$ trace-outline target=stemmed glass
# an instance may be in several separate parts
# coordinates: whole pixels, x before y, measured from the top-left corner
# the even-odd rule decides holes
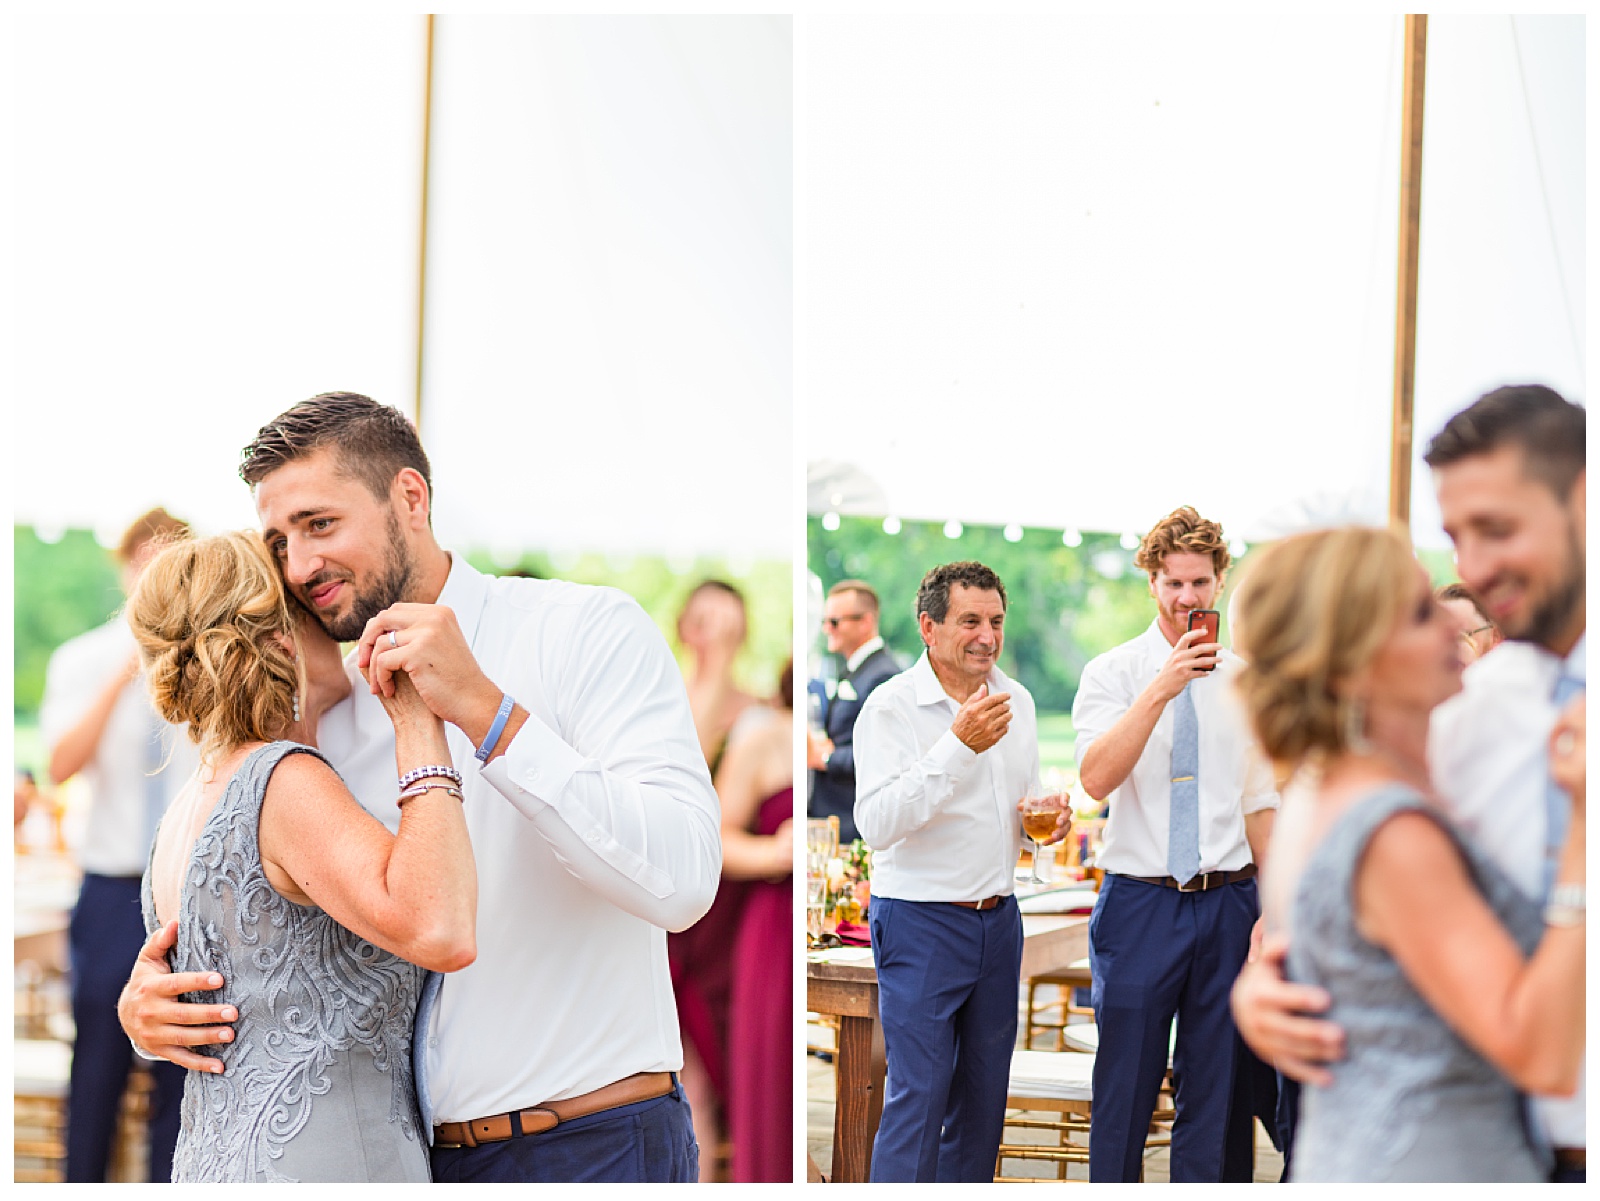
[[[1062,798],[1058,793],[1042,796],[1031,796],[1024,798],[1021,809],[1023,830],[1033,847],[1030,863],[1029,885],[1037,889],[1047,883],[1039,874],[1038,866],[1044,840],[1050,838],[1056,830],[1058,819],[1066,809]]]

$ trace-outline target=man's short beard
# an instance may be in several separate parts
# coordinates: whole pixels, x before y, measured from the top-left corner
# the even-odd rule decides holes
[[[384,610],[405,600],[411,591],[414,573],[408,550],[397,518],[391,511],[387,525],[387,551],[382,573],[371,590],[364,592],[356,591],[350,610],[340,618],[318,619],[330,637],[340,642],[351,642],[360,638],[370,620]]]
[[[1585,602],[1585,552],[1578,539],[1575,525],[1569,524],[1569,546],[1565,561],[1567,572],[1557,583],[1553,591],[1535,606],[1523,626],[1515,629],[1508,626],[1503,628],[1504,635],[1511,640],[1528,642],[1549,648],[1557,644],[1571,629]]]

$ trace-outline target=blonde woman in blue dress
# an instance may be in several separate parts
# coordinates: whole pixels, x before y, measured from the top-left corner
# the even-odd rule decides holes
[[[401,792],[398,831],[394,835],[358,803],[313,745],[317,717],[350,691],[337,646],[312,619],[299,620],[258,534],[235,533],[174,544],[151,563],[126,607],[158,710],[168,721],[187,724],[203,765],[167,811],[155,843],[142,891],[146,928],[166,929],[173,972],[215,972],[224,982],[219,992],[184,998],[236,1008],[235,1038],[211,1050],[224,1069],[189,1073],[173,1170],[173,1181],[428,1181],[429,1161],[412,1084],[412,1024],[424,970],[457,971],[475,959],[476,874],[444,730],[407,680],[383,703],[396,729],[396,774],[415,776]]]

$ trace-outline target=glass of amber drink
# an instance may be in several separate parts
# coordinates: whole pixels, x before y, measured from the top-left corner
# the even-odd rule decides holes
[[[1023,831],[1033,845],[1031,858],[1029,883],[1035,888],[1047,883],[1039,874],[1038,867],[1044,840],[1051,838],[1057,829],[1058,820],[1063,813],[1069,813],[1064,797],[1058,794],[1025,797],[1021,807]]]

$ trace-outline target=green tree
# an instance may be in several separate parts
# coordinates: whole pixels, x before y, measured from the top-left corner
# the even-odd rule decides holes
[[[71,530],[54,542],[42,541],[31,527],[14,526],[14,715],[36,715],[41,702],[49,656],[65,641],[106,622],[122,605],[118,568],[110,552],[99,545],[89,531]]]

